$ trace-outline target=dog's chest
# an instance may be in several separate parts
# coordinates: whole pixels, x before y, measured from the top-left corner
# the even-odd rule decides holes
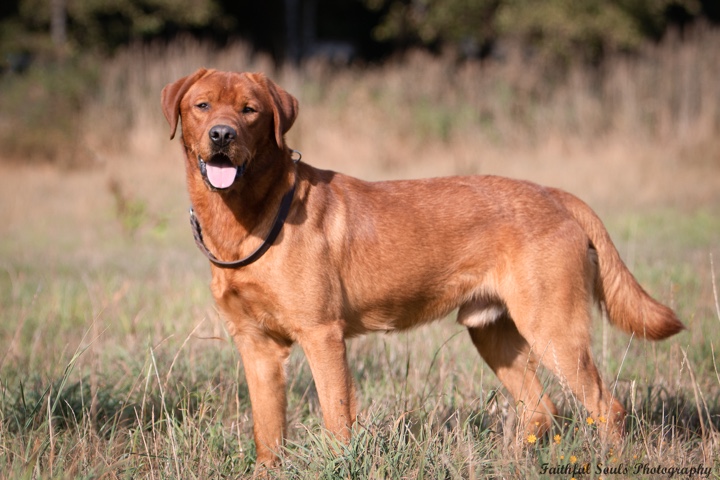
[[[282,323],[282,308],[274,290],[252,278],[237,278],[233,271],[214,271],[211,286],[212,294],[230,330],[246,329],[251,328],[264,330],[287,338],[291,338],[287,326]]]

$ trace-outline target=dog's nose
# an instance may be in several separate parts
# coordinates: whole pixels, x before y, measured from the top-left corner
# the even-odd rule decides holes
[[[220,147],[225,147],[237,137],[237,133],[232,127],[225,125],[216,125],[211,128],[209,132],[209,136],[214,144]]]

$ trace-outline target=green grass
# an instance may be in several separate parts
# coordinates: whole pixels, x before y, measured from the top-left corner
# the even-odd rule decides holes
[[[2,242],[0,280],[0,345],[0,478],[235,478],[252,474],[255,460],[249,402],[242,367],[213,307],[208,288],[209,272],[187,237],[175,251],[167,245],[190,234],[182,221],[172,221],[161,234],[150,228],[128,233],[119,218],[114,227],[98,234],[96,242],[113,246],[107,256],[88,264],[75,261],[82,252],[45,249],[27,259],[22,243]],[[632,340],[597,321],[594,349],[599,366],[630,413],[628,438],[620,450],[611,450],[598,443],[597,424],[589,425],[582,407],[546,373],[542,379],[562,411],[551,437],[532,443],[517,435],[513,422],[513,405],[475,351],[463,330],[450,319],[416,331],[391,335],[373,335],[349,342],[349,359],[358,383],[362,412],[349,445],[339,445],[323,433],[317,397],[302,351],[294,351],[289,364],[289,440],[276,478],[550,478],[547,468],[579,468],[589,462],[593,479],[598,464],[691,467],[703,463],[716,479],[720,472],[717,456],[720,422],[720,379],[717,362],[720,339],[714,301],[709,254],[717,251],[716,216],[703,210],[683,216],[673,211],[659,211],[610,220],[620,249],[634,244],[636,273],[644,284],[662,298],[671,299],[691,330],[666,342],[653,344]],[[109,201],[107,210],[91,221],[103,221],[117,214]],[[647,474],[639,478],[665,478]],[[73,234],[70,228],[58,236]]]

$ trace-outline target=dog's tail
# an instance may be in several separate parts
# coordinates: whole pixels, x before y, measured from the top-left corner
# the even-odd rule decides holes
[[[671,309],[653,299],[639,284],[622,260],[602,222],[589,206],[577,197],[558,189],[549,189],[551,195],[569,211],[572,216],[585,231],[597,252],[599,267],[599,277],[596,281],[596,297],[605,304],[610,322],[624,331],[650,340],[660,340],[671,336],[686,328]]]

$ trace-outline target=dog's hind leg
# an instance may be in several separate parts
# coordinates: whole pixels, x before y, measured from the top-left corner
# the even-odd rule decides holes
[[[610,434],[610,440],[617,441],[622,437],[626,411],[604,384],[592,358],[589,332],[578,331],[577,324],[589,325],[589,313],[585,311],[586,318],[580,318],[581,312],[574,316],[568,315],[569,322],[560,325],[560,332],[551,333],[544,329],[540,328],[526,330],[521,328],[543,365],[551,371],[571,390],[574,395],[585,407],[590,417],[596,421],[602,435]],[[565,316],[560,312],[552,312],[556,318]],[[576,325],[569,325],[572,321]]]
[[[525,430],[525,434],[540,436],[550,429],[557,409],[544,390],[537,376],[538,362],[527,341],[518,331],[510,316],[504,311],[490,321],[481,322],[473,321],[479,315],[487,315],[487,311],[473,310],[470,304],[461,308],[457,318],[459,322],[467,326],[471,339],[480,354],[515,400],[519,423]]]
[[[591,304],[595,275],[595,264],[587,258],[586,243],[578,242],[579,248],[573,253],[572,245],[567,246],[553,256],[554,269],[544,269],[544,275],[537,274],[530,276],[534,281],[518,283],[514,292],[504,297],[519,334],[527,341],[538,360],[565,384],[585,407],[590,417],[599,422],[598,427],[603,436],[609,433],[613,441],[622,437],[625,410],[604,384],[594,363],[591,351]],[[544,249],[547,255],[551,248]]]

